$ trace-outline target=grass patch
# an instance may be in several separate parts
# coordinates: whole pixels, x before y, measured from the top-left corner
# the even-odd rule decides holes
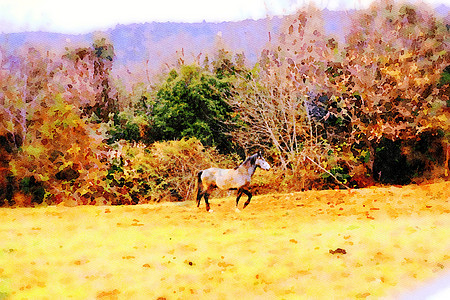
[[[75,207],[55,206],[32,208],[0,208],[2,242],[0,246],[0,298],[99,298],[140,299],[235,298],[341,298],[394,297],[446,272],[450,266],[450,182],[417,186],[375,188],[345,191],[311,191],[299,193],[256,196],[247,208],[240,213],[234,211],[234,197],[210,200],[214,213],[204,212],[204,202],[199,210],[193,202],[152,204],[133,206],[85,206]]]

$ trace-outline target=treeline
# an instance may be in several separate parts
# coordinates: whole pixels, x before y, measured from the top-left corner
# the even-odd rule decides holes
[[[258,190],[282,191],[321,188],[365,187],[376,183],[405,184],[449,176],[450,77],[449,26],[427,9],[386,1],[354,14],[351,28],[342,46],[332,37],[325,35],[320,11],[311,7],[285,18],[285,28],[279,38],[262,52],[257,64],[249,67],[243,53],[233,53],[230,49],[218,48],[214,57],[200,56],[190,65],[180,56],[176,65],[151,83],[137,82],[130,91],[112,76],[114,48],[107,38],[96,39],[91,47],[71,49],[60,55],[31,48],[20,50],[12,58],[1,52],[0,89],[0,205],[56,204],[64,201],[68,204],[133,204],[164,200],[177,201],[189,199],[195,187],[195,175],[198,170],[213,165],[232,167],[248,154],[261,149],[275,170],[256,182]]]

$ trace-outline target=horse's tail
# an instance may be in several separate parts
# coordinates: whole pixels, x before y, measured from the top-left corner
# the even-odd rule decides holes
[[[203,190],[202,187],[202,178],[201,178],[203,171],[199,171],[197,175],[198,179],[197,186],[197,204],[199,205]]]

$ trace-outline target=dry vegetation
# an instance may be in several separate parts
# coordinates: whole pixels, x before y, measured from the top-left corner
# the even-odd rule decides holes
[[[34,208],[4,208],[0,209],[2,242],[0,249],[0,298],[13,299],[97,298],[106,299],[234,299],[241,298],[288,299],[311,298],[335,299],[395,297],[420,286],[426,281],[444,274],[450,266],[450,181],[432,184],[397,187],[375,187],[357,190],[317,191],[257,196],[247,208],[240,213],[234,212],[234,197],[212,199],[213,213],[208,213],[191,202],[152,204],[133,206],[90,206],[68,207],[63,205]]]

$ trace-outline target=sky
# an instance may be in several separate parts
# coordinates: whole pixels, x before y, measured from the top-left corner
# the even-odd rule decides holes
[[[29,31],[43,31],[74,34],[79,34],[112,28],[119,24],[141,23],[154,21],[159,22],[171,21],[176,22],[200,22],[205,21],[210,22],[237,21],[247,19],[259,19],[267,16],[282,15],[293,13],[299,8],[312,1],[320,8],[327,8],[332,10],[367,8],[373,0],[72,0],[68,1],[62,0],[0,0],[0,32],[7,33]],[[448,3],[449,0],[422,0],[432,6],[442,3]]]

